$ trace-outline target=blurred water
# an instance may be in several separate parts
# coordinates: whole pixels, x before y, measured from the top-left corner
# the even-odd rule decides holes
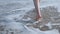
[[[37,34],[38,33],[39,34],[40,32],[39,33],[35,31],[33,32],[31,32],[26,29],[25,29],[23,25],[20,24],[23,22],[18,22],[20,23],[16,22],[16,18],[18,20],[22,17],[24,17],[22,16],[26,13],[24,12],[27,12],[32,9],[34,8],[33,0],[0,0],[0,24],[3,25],[7,25],[7,28],[11,28],[9,27],[14,28],[12,27],[19,29],[19,27],[21,31],[22,30],[24,29],[24,33],[22,33],[25,34],[25,33],[28,34],[27,32],[31,33],[29,34]],[[40,3],[40,7],[42,8],[43,7],[52,6],[56,6],[58,9],[58,11],[60,11],[59,8],[60,9],[59,5],[60,7],[60,0],[41,0]],[[42,34],[44,34],[43,32]],[[36,32],[37,33],[35,33],[35,32]]]
[[[15,9],[13,10],[17,9],[22,8],[20,7],[26,8],[30,9],[28,8],[34,8],[33,0],[0,0],[0,11],[4,10],[5,7],[5,10],[10,9],[8,10],[12,10]],[[42,7],[51,6],[55,6],[59,8],[58,11],[60,9],[59,5],[60,7],[60,0],[41,0],[40,3],[41,8]],[[14,4],[14,5],[13,6],[13,4]]]

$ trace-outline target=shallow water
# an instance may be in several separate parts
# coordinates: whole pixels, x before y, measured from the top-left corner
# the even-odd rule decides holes
[[[4,33],[0,33],[1,34],[5,34],[7,29],[9,32],[9,34],[12,32],[16,33],[14,34],[18,33],[14,31],[17,31],[15,30],[16,28],[19,32],[18,34],[21,32],[23,32],[20,34],[26,34],[24,33],[29,34],[27,33],[34,34],[38,34],[36,33],[41,34],[39,33],[44,34],[45,34],[45,33],[33,30],[33,32],[27,30],[24,26],[26,23],[27,25],[27,22],[23,21],[22,20],[23,15],[24,16],[26,12],[30,12],[29,11],[34,9],[34,7],[33,0],[0,0],[0,24],[5,27],[5,30],[1,32],[5,32]],[[60,11],[59,9],[60,9],[59,5],[60,7],[60,0],[42,0],[40,2],[40,6],[41,8],[44,7],[50,6],[54,6],[58,8],[58,11]],[[28,21],[28,24],[30,22],[32,21]],[[47,32],[46,34],[48,34]],[[12,29],[12,30],[11,31],[11,29]],[[31,29],[30,28],[30,30],[31,30]],[[20,30],[21,30],[22,31],[20,31]],[[50,31],[50,33],[51,33],[51,32]],[[56,33],[57,33],[57,32],[56,31]]]

